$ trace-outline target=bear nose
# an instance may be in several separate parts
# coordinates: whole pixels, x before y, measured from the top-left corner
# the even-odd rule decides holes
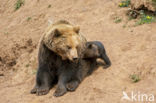
[[[74,61],[78,59],[79,58],[73,58]]]

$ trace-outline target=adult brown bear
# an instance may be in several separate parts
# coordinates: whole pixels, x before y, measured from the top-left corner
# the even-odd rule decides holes
[[[55,80],[58,80],[58,86],[54,94],[54,96],[60,96],[64,94],[69,90],[75,90],[78,85],[82,79],[86,76],[88,70],[85,70],[90,68],[90,61],[83,61],[81,57],[82,57],[83,52],[85,49],[86,40],[79,32],[79,27],[76,27],[72,25],[68,22],[64,20],[60,20],[60,21],[50,25],[42,37],[39,44],[38,61],[38,69],[36,79],[36,84],[34,88],[31,91],[32,94],[43,95],[48,93],[53,84]],[[85,72],[82,71],[84,70]]]

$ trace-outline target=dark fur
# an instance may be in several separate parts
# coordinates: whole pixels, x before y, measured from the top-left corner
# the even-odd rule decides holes
[[[77,88],[80,83],[87,75],[92,73],[92,72],[96,67],[96,59],[95,57],[87,58],[82,58],[82,56],[85,50],[87,50],[86,47],[86,39],[80,34],[78,34],[79,29],[74,27],[71,29],[72,27],[69,29],[67,27],[70,26],[69,22],[63,20],[51,25],[47,30],[41,39],[39,47],[38,60],[38,69],[36,79],[36,84],[34,88],[31,91],[32,94],[43,95],[47,94],[54,84],[57,82],[58,85],[56,90],[54,94],[56,97],[64,95],[67,91],[73,91]],[[77,50],[78,55],[75,60],[74,56],[70,55],[72,59],[66,58],[63,60],[62,55],[66,55],[64,57],[68,56],[66,54],[69,50],[63,49],[69,44],[75,44],[73,45],[70,50],[73,49],[73,47],[76,52]],[[61,32],[66,32],[61,35],[57,35],[60,34],[58,27],[59,28],[60,23],[66,24],[69,26],[64,25],[64,29],[68,29],[66,30]],[[71,31],[75,37],[79,38],[80,39],[79,44],[75,43],[76,44],[72,43],[74,42],[73,38],[71,38]],[[105,60],[108,60],[106,56],[107,55],[102,55]],[[68,34],[70,31],[69,35],[67,35],[62,36],[62,35],[67,33]],[[71,39],[72,42],[70,43],[68,39]],[[100,49],[99,52],[105,52]],[[64,48],[61,46],[65,44]],[[59,52],[58,51],[64,51],[62,52],[57,53]],[[56,28],[55,29],[55,30],[52,29]]]
[[[58,82],[58,85],[56,90],[54,94],[56,96],[60,96],[66,93],[68,91],[66,90],[72,91],[76,89],[80,82],[80,81],[84,78],[80,76],[83,72],[85,74],[81,75],[85,77],[87,70],[85,72],[85,73],[82,71],[83,69],[78,69],[81,68],[83,61],[81,58],[82,57],[81,55],[85,48],[86,39],[80,34],[78,34],[79,28],[75,28],[73,25],[73,32],[71,29],[72,27],[69,29],[68,30],[68,26],[71,26],[70,23],[64,20],[61,20],[49,26],[47,30],[41,39],[39,44],[38,63],[38,69],[36,79],[36,84],[34,88],[31,91],[32,94],[43,95],[47,94],[52,87],[54,83]],[[65,53],[69,51],[61,47],[65,44],[64,48],[65,46],[69,44],[70,41],[67,39],[72,39],[71,36],[71,30],[73,34],[74,36],[80,39],[79,44],[72,44],[74,45],[70,50],[74,48],[76,48],[78,55],[77,60],[73,59],[74,56],[72,56],[72,60],[70,61],[69,62],[69,58],[62,59],[62,55],[60,55],[62,52],[58,53],[57,49],[58,50],[59,49],[63,50],[63,55],[64,54],[67,56]],[[64,33],[58,37],[58,35],[55,35],[61,33],[55,32],[56,31],[60,30],[58,29],[61,24],[68,24],[63,26],[65,30],[67,27],[67,29],[66,33],[70,32],[69,35],[62,36]],[[88,62],[84,63],[86,65],[85,67],[87,67],[86,63]],[[71,43],[75,41],[70,40],[72,41]],[[57,27],[57,30],[56,28],[54,27]],[[89,64],[88,68],[90,66]],[[52,29],[55,28],[54,30]]]
[[[44,44],[45,43],[41,42],[39,50],[38,59],[39,64],[38,69],[36,80],[36,84],[34,88],[31,91],[32,94],[43,95],[47,94],[52,87],[56,80],[58,80],[58,86],[54,94],[54,96],[60,96],[64,95],[67,91],[73,91],[77,88],[79,84],[86,76],[92,72],[92,71],[96,66],[95,59],[84,59],[80,58],[74,61],[65,60],[63,61],[60,56],[59,56],[55,53],[47,48]]]
[[[61,57],[57,55],[55,55],[57,54],[47,48],[43,43],[43,42],[42,40],[39,48],[38,59],[38,69],[36,79],[36,84],[35,86],[31,91],[32,94],[36,93],[38,95],[42,95],[47,94],[52,86],[52,85],[54,81],[55,79],[56,81],[56,76],[57,68],[59,68],[58,66],[60,65],[61,67]]]
[[[104,46],[101,42],[97,41],[89,41],[91,42],[87,42],[86,45],[86,49],[84,53],[84,58],[95,58],[95,59],[99,58],[103,60],[106,64],[105,67],[109,67],[111,64],[111,62],[106,53]]]

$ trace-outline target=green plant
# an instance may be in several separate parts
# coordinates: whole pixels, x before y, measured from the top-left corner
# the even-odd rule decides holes
[[[119,23],[123,20],[121,18],[117,17],[116,16],[114,21],[115,23]]]
[[[155,17],[154,16],[145,14],[142,10],[140,14],[140,18],[136,23],[136,25],[141,25],[147,23],[148,24],[154,22],[155,22]]]
[[[18,10],[23,4],[24,6],[24,0],[17,0],[17,1],[15,5],[15,10]]]
[[[37,70],[35,69],[33,69],[32,72],[33,75],[37,73]]]
[[[139,75],[135,74],[131,75],[130,77],[132,81],[132,82],[136,83],[136,82],[140,81],[140,79]]]
[[[49,3],[48,8],[51,8],[51,5]]]
[[[5,36],[6,35],[10,34],[8,32],[4,32]]]
[[[156,0],[152,0],[152,3],[156,10]]]
[[[33,18],[29,17],[28,16],[27,21],[29,21]]]
[[[25,67],[29,67],[29,64],[26,64]]]
[[[119,3],[119,7],[128,7],[130,4],[131,0],[124,0]]]
[[[126,28],[126,24],[125,24],[121,27]]]
[[[152,0],[153,3],[156,3],[156,0]]]

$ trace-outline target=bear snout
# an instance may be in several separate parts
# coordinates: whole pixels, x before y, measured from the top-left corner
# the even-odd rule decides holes
[[[74,57],[70,56],[68,59],[72,61],[74,61],[78,60],[78,56],[72,56]]]
[[[78,59],[78,54],[76,49],[71,49],[69,53],[69,57],[73,60]]]
[[[79,58],[73,58],[74,61],[78,59]]]

